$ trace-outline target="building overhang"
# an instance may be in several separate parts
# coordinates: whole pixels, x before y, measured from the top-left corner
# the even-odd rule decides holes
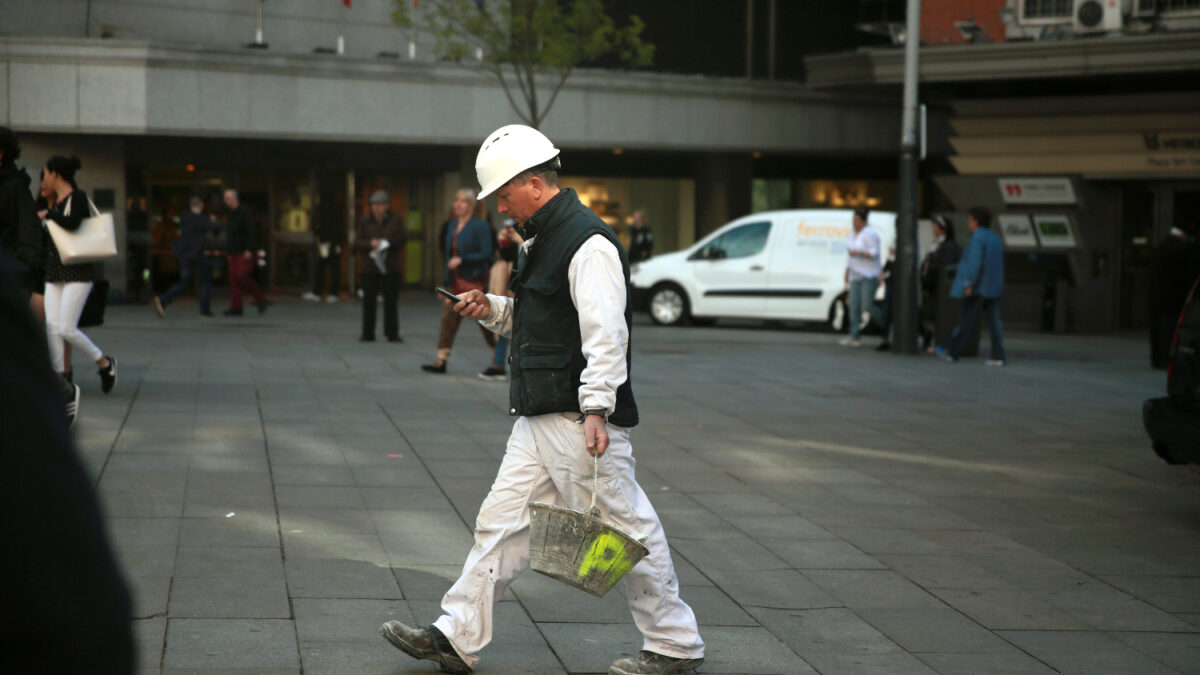
[[[0,38],[0,122],[21,131],[66,133],[437,144],[474,146],[495,128],[517,121],[503,90],[491,75],[450,64],[312,54],[294,54],[117,40]],[[898,151],[899,110],[892,98],[814,91],[800,84],[720,78],[580,69],[568,80],[542,129],[562,147],[703,152],[824,153],[831,155],[885,155]]]
[[[1200,70],[1200,32],[1174,34],[1155,34],[943,46],[928,46],[920,48],[920,82],[925,83],[946,83],[1048,79],[1091,76],[1125,76],[1146,73],[1180,73]],[[868,48],[857,51],[816,56],[805,58],[809,86],[815,89],[868,89],[902,85],[904,76],[904,50],[900,48]]]

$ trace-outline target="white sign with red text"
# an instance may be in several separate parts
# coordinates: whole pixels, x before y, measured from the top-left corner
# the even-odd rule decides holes
[[[998,182],[1003,201],[1007,204],[1076,204],[1076,199],[1071,180],[1066,177],[1046,177],[1012,178],[1001,177]]]

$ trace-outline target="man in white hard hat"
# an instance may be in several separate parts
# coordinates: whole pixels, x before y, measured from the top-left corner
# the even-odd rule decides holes
[[[593,455],[600,455],[597,503],[610,522],[644,540],[650,553],[625,576],[628,605],[644,640],[639,656],[615,660],[608,672],[613,675],[667,674],[694,670],[703,660],[704,648],[692,609],[680,599],[677,579],[660,519],[635,479],[629,430],[639,421],[630,381],[629,261],[614,232],[578,200],[574,191],[557,186],[558,149],[536,129],[512,124],[496,131],[484,141],[475,164],[483,196],[496,193],[499,212],[511,216],[525,238],[511,284],[515,299],[468,290],[454,310],[499,333],[511,335],[510,414],[517,416],[498,475],[478,514],[472,547],[460,577],[442,599],[443,614],[429,627],[413,628],[392,620],[380,627],[384,638],[414,658],[434,660],[449,672],[465,673],[478,664],[480,651],[492,640],[493,603],[529,564],[529,502],[545,502],[585,512],[592,497]]]

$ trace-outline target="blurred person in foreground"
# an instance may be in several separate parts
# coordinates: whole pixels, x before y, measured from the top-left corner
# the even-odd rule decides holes
[[[62,407],[58,379],[50,368],[45,336],[36,324],[16,276],[18,262],[0,252],[0,430],[0,514],[0,539],[6,546],[0,561],[0,641],[0,673],[86,673],[98,675],[125,675],[133,672],[134,653],[130,597],[109,543],[91,480],[73,449]]]
[[[631,383],[629,261],[615,233],[579,200],[574,190],[558,188],[559,151],[546,136],[528,126],[509,125],[494,132],[483,143],[475,164],[484,195],[496,193],[499,212],[513,218],[524,239],[510,286],[514,299],[470,289],[449,309],[510,338],[512,342],[509,412],[517,417],[498,473],[476,519],[474,542],[460,576],[441,601],[443,613],[432,625],[418,629],[390,620],[379,629],[389,642],[414,658],[437,661],[448,672],[465,673],[478,665],[480,652],[492,639],[494,605],[510,583],[529,566],[530,501],[545,502],[585,512],[592,498],[593,466],[600,476],[595,501],[617,528],[643,536],[649,553],[623,578],[629,609],[644,641],[637,657],[617,659],[609,668],[610,675],[658,675],[692,670],[703,662],[704,648],[693,611],[681,598],[663,526],[635,477],[630,432],[639,420]]]

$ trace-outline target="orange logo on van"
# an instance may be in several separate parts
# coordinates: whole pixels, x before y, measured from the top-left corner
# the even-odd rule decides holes
[[[849,236],[850,230],[849,226],[840,226],[828,224],[809,224],[802,221],[797,226],[797,233],[799,237],[809,238],[844,239]]]

